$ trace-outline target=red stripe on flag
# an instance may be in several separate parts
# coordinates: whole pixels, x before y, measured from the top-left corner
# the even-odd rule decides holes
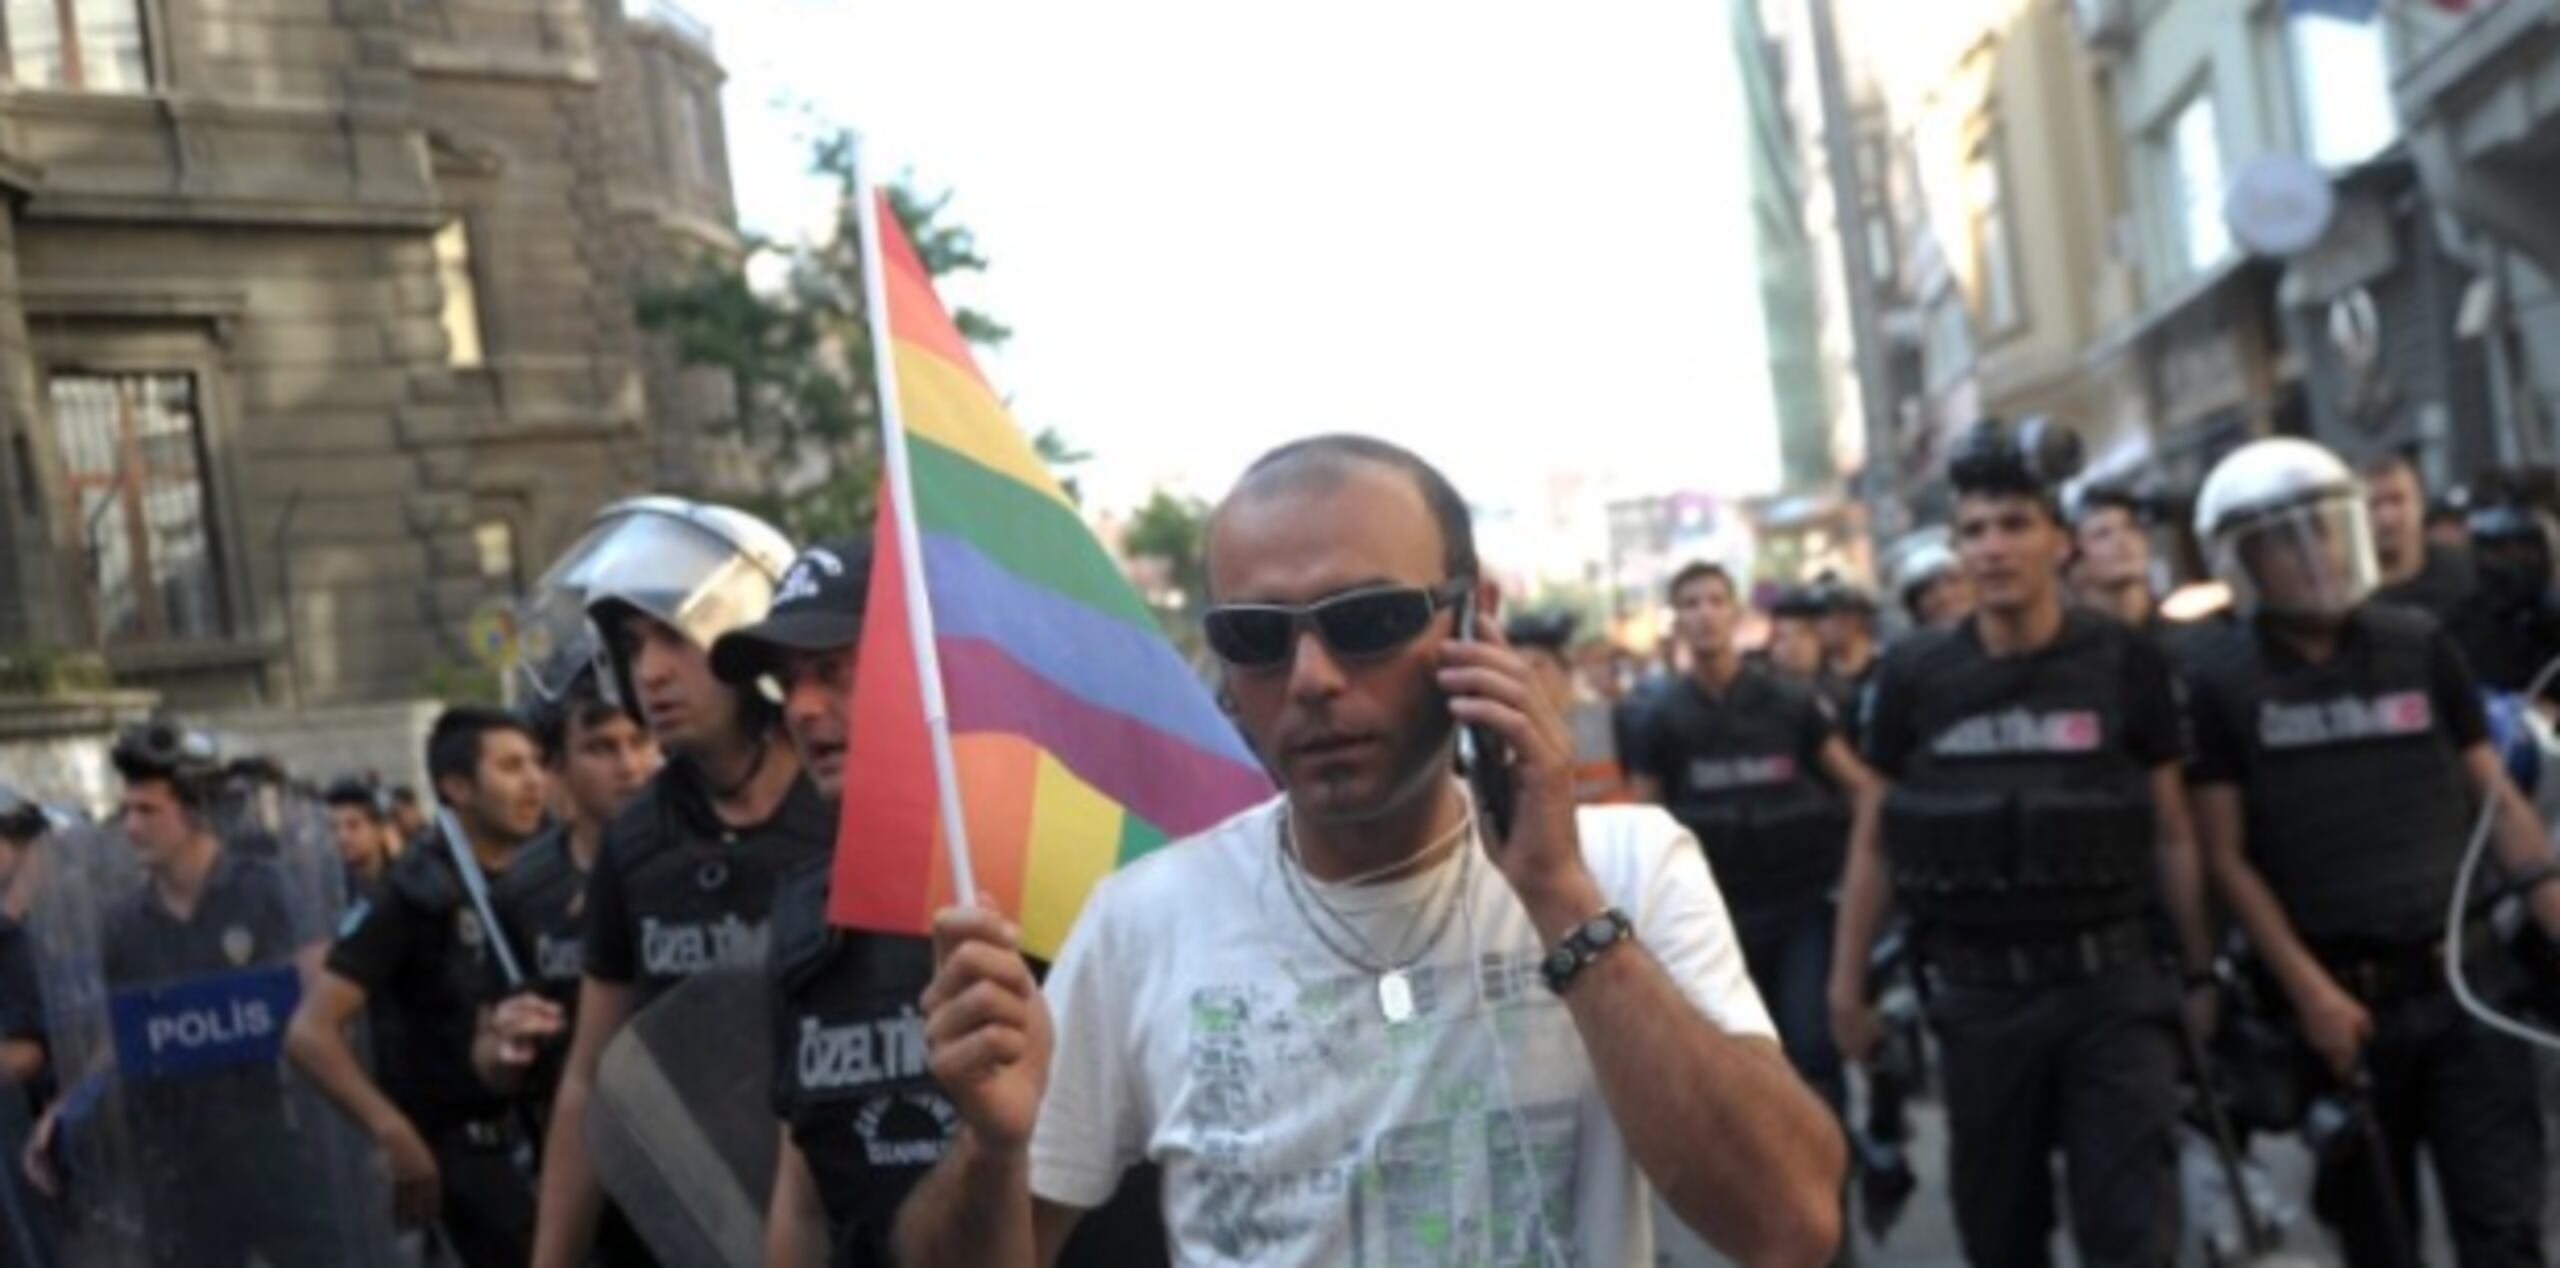
[[[929,276],[894,213],[885,190],[876,195],[882,250],[888,266],[882,273],[890,335],[894,341],[913,344],[960,369],[984,385],[986,381],[933,286]]]
[[[880,931],[921,935],[930,932],[932,878],[948,866],[937,858],[937,783],[932,759],[889,490],[884,483],[875,527],[874,557],[853,698],[844,794],[833,866],[828,914],[832,923]]]

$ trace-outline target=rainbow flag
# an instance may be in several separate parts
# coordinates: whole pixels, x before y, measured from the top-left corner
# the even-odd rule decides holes
[[[884,480],[853,715],[830,909],[835,924],[920,935],[954,895],[924,684],[906,576],[921,569],[972,868],[980,892],[1018,920],[1028,952],[1053,958],[1093,885],[1116,868],[1270,795],[1269,780],[984,380],[885,200],[874,199],[886,321],[881,360],[885,444],[903,447],[906,487]],[[893,509],[909,498],[917,530],[915,553],[902,550]]]

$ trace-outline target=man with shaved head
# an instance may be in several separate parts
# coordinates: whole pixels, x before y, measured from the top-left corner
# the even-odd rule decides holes
[[[938,973],[925,998],[931,1065],[964,1121],[949,1155],[901,1212],[899,1263],[1047,1266],[1077,1220],[1141,1160],[1162,1163],[1165,1224],[1179,1261],[1295,1265],[1429,1262],[1644,1263],[1654,1259],[1653,1196],[1738,1262],[1826,1263],[1840,1242],[1841,1135],[1784,1061],[1696,842],[1659,809],[1575,806],[1570,728],[1498,630],[1463,499],[1440,473],[1410,452],[1364,436],[1325,436],[1285,446],[1256,463],[1212,519],[1206,640],[1223,662],[1229,705],[1284,792],[1189,841],[1152,853],[1098,886],[1042,991],[1024,967],[1013,926],[987,910],[947,910],[936,923]],[[1452,766],[1460,726],[1474,730],[1514,792],[1508,817],[1478,805]]]

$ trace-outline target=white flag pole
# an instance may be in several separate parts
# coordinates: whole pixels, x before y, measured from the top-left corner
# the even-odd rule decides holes
[[[939,795],[940,812],[957,903],[974,906],[977,895],[926,577],[924,572],[904,424],[899,400],[885,290],[885,259],[869,150],[857,137],[854,146],[856,212],[863,266],[865,312],[872,346],[886,468],[884,487],[890,499],[908,618]]]

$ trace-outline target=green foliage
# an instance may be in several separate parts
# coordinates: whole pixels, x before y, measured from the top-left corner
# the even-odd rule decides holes
[[[1122,550],[1133,559],[1155,560],[1163,568],[1163,586],[1145,598],[1176,645],[1195,660],[1201,650],[1198,622],[1209,596],[1205,554],[1209,507],[1195,498],[1180,497],[1159,488],[1132,519],[1122,534]]]
[[[811,169],[832,182],[833,220],[821,240],[803,245],[750,240],[748,254],[779,259],[783,282],[774,293],[759,293],[737,262],[715,257],[698,259],[638,299],[638,318],[644,328],[668,340],[684,364],[724,371],[733,387],[732,412],[718,424],[747,443],[778,472],[775,489],[754,508],[803,541],[858,534],[870,526],[881,469],[879,404],[870,332],[866,320],[853,139],[839,130],[815,145]],[[922,195],[903,179],[887,184],[887,201],[926,269],[935,278],[987,267],[970,231],[945,219],[950,194]],[[1012,330],[985,313],[962,305],[951,314],[963,337],[981,347],[1001,346]],[[1052,432],[1041,433],[1041,453],[1059,467],[1085,459]]]

